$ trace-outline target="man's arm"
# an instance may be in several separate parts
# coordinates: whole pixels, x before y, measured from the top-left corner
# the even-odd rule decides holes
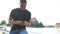
[[[24,26],[28,26],[29,24],[29,22],[25,21],[24,22],[20,21],[14,21],[12,17],[9,17],[9,23],[13,25],[14,24]]]
[[[24,21],[23,25],[26,26],[27,26],[31,23],[31,19],[28,21]]]
[[[14,21],[12,17],[9,17],[9,23],[12,24],[22,25],[22,21]]]

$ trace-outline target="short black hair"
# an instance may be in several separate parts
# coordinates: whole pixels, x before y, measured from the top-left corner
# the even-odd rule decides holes
[[[27,1],[25,0],[20,0],[20,3],[27,3]]]

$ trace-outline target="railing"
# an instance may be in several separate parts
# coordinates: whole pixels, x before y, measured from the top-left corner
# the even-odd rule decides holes
[[[4,30],[0,30],[1,33],[4,34],[9,34],[9,31]]]

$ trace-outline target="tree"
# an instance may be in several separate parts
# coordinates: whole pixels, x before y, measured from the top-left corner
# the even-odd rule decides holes
[[[38,27],[37,24],[38,26],[38,21],[36,19],[33,23],[32,21],[30,27]]]
[[[3,25],[7,23],[5,22],[7,21],[3,20],[1,21],[1,25]]]
[[[39,23],[40,27],[44,27],[43,23],[41,22]]]
[[[36,19],[35,21],[30,23],[32,24],[28,27],[39,27],[43,28],[44,26],[42,22],[39,23]]]

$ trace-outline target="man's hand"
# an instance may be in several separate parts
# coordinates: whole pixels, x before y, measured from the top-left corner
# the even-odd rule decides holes
[[[14,21],[10,20],[9,22],[12,24],[16,24],[22,26],[28,26],[29,24],[29,22],[25,21],[21,22],[23,21]]]
[[[24,26],[28,26],[29,24],[29,22],[25,21],[21,24]]]
[[[24,25],[28,26],[29,24],[29,22],[25,21],[24,20]]]
[[[20,25],[22,22],[23,21],[15,21],[9,20],[9,23],[14,24]]]
[[[17,21],[18,26],[19,25],[23,25],[23,22],[21,21]]]

